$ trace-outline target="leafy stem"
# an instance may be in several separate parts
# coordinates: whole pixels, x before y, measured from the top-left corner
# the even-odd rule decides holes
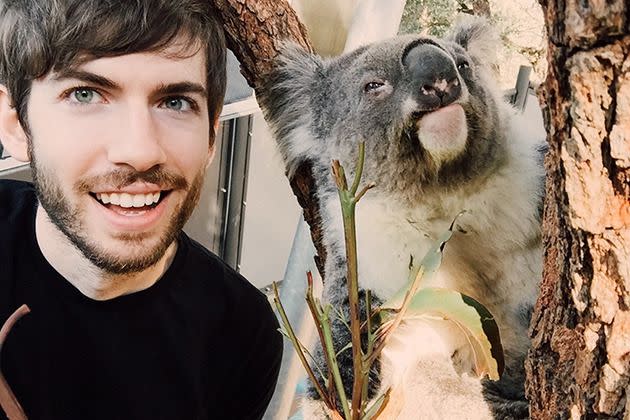
[[[329,390],[332,390],[333,383],[339,396],[346,420],[350,412],[349,409],[346,396],[338,366],[336,354],[333,343],[330,314],[332,308],[329,304],[324,308],[322,308],[320,301],[313,296],[313,281],[311,273],[307,273],[308,284],[306,300],[314,320],[315,320],[317,329],[325,356],[327,361]],[[329,392],[330,403],[329,408],[335,412],[336,408],[334,403],[335,399],[331,392]]]
[[[353,369],[354,373],[352,391],[352,420],[358,420],[362,417],[363,409],[362,397],[365,393],[364,383],[367,379],[365,375],[364,362],[365,356],[361,344],[361,324],[359,302],[358,270],[355,213],[356,205],[367,191],[375,185],[369,184],[357,194],[362,173],[365,156],[365,146],[362,141],[359,146],[359,157],[355,171],[355,175],[352,186],[349,190],[344,170],[338,160],[333,160],[332,169],[338,190],[342,212],[346,250],[347,272],[346,276],[348,291],[350,323],[352,341]]]
[[[319,395],[327,404],[330,408],[330,402],[327,397],[327,393],[323,390],[321,385],[317,379],[306,358],[302,345],[299,341],[289,321],[280,299],[276,282],[273,283],[274,298],[274,302],[282,321],[284,327],[288,336],[297,352],[299,358],[307,373],[307,374],[314,385]]]

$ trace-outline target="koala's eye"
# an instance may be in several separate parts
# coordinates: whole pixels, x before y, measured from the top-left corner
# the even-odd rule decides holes
[[[457,64],[457,68],[460,70],[466,69],[470,68],[470,66],[468,62],[466,61],[462,61]]]
[[[366,93],[373,92],[385,85],[384,84],[383,82],[382,82],[373,81],[368,83],[364,86],[364,90]]]

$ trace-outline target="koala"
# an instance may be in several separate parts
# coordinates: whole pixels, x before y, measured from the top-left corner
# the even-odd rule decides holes
[[[323,299],[339,308],[347,308],[345,249],[340,204],[330,168],[332,159],[339,159],[352,180],[360,142],[365,142],[365,162],[362,184],[376,184],[358,203],[356,213],[360,289],[371,290],[377,301],[386,301],[406,283],[411,260],[421,259],[440,234],[447,230],[457,214],[456,231],[444,250],[442,264],[428,285],[453,289],[473,297],[488,308],[499,325],[506,365],[502,378],[495,382],[472,377],[472,357],[465,336],[446,320],[406,320],[391,337],[381,355],[373,381],[375,395],[390,387],[393,394],[383,418],[418,419],[528,419],[528,406],[524,392],[524,358],[529,347],[528,326],[542,271],[540,216],[544,179],[541,153],[546,148],[544,127],[533,127],[507,103],[492,76],[492,53],[500,44],[487,22],[473,18],[457,24],[445,38],[407,35],[368,45],[338,57],[326,60],[293,46],[286,47],[266,82],[261,100],[290,178],[304,161],[311,164],[322,221],[323,242],[326,252]],[[325,418],[321,403],[313,396],[304,402],[304,419]],[[340,363],[346,389],[350,390],[352,378],[351,351],[340,354]],[[334,333],[338,351],[351,340],[345,326],[335,322]]]

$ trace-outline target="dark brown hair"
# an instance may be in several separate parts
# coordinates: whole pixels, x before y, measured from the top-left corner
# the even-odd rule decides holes
[[[222,27],[211,11],[208,0],[0,0],[0,83],[5,85],[24,128],[28,130],[26,109],[32,81],[54,71],[74,66],[91,59],[139,52],[160,51],[176,39],[182,42],[182,54],[195,47],[205,50],[209,116],[212,123],[218,116],[222,106],[226,83],[225,64],[225,42]]]

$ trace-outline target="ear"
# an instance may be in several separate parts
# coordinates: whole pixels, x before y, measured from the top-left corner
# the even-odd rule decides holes
[[[20,161],[26,162],[30,160],[28,149],[28,137],[19,120],[16,108],[12,106],[12,102],[7,89],[4,85],[0,85],[0,139],[4,147],[12,157]]]
[[[274,59],[273,69],[265,76],[257,94],[257,98],[264,112],[265,119],[269,124],[276,139],[278,147],[287,168],[287,176],[291,178],[301,161],[317,156],[321,156],[323,143],[308,134],[314,119],[312,114],[313,102],[322,101],[330,96],[327,91],[332,89],[331,84],[327,79],[325,68],[325,62],[319,57],[294,44],[285,44],[279,56]]]
[[[448,39],[462,46],[478,64],[493,65],[497,62],[496,54],[497,50],[501,47],[500,39],[497,32],[489,23],[486,19],[478,17],[469,16],[460,20],[451,30],[447,39]]]
[[[284,43],[281,48],[279,56],[275,58],[272,70],[264,77],[258,98],[266,112],[266,118],[272,123],[281,122],[286,124],[295,121],[297,115],[287,116],[290,111],[301,113],[305,112],[308,100],[311,96],[311,90],[315,80],[320,76],[323,65],[322,58],[308,52],[296,44]],[[326,84],[320,83],[319,88]]]
[[[215,141],[210,145],[207,152],[206,165],[205,164],[206,169],[209,167],[213,160],[215,154],[216,148],[216,138],[218,134],[220,123],[218,116],[214,123],[214,137]]]
[[[205,169],[206,169],[206,171],[213,161],[216,149],[215,145],[212,145],[208,150],[208,152],[206,160]]]

